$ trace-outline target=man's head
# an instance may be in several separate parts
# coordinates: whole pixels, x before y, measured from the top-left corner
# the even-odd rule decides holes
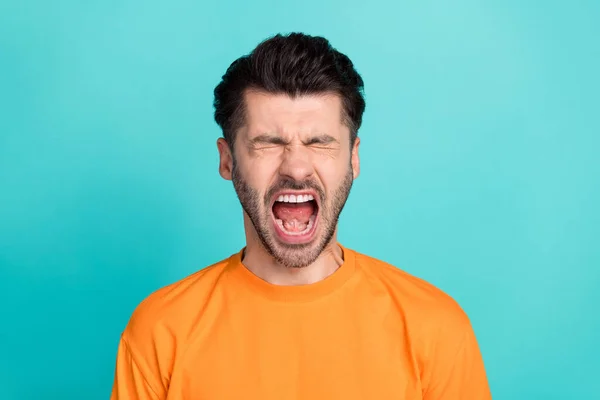
[[[349,194],[353,181],[359,174],[358,146],[360,141],[357,136],[365,106],[362,80],[347,57],[331,47],[327,39],[299,34],[278,35],[261,43],[253,52],[233,62],[215,90],[215,120],[222,127],[224,139],[219,139],[218,145],[221,158],[220,173],[224,178],[233,180],[235,190],[258,238],[269,254],[281,264],[290,267],[304,267],[314,262],[334,236],[339,215]]]

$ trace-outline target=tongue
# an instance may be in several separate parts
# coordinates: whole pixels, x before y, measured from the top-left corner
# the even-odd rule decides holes
[[[285,223],[291,223],[294,219],[299,222],[303,224],[307,224],[311,215],[313,214],[314,210],[314,205],[312,201],[307,202],[299,203],[292,203],[276,202],[273,207],[273,212],[276,219],[281,219]]]

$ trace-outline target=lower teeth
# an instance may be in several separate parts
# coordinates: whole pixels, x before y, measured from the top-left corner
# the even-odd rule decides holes
[[[276,219],[276,222],[278,225],[286,234],[291,235],[302,235],[308,233],[312,228],[314,224],[315,219],[315,215],[312,215],[309,219],[308,223],[306,226],[306,228],[301,231],[290,231],[286,229],[282,220],[280,219]]]

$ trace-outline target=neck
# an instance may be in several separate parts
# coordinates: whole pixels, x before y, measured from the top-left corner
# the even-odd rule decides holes
[[[310,284],[318,282],[326,278],[335,272],[343,264],[342,250],[337,243],[337,231],[327,246],[313,263],[303,268],[292,268],[286,267],[280,264],[267,252],[250,223],[249,227],[246,223],[246,246],[243,257],[242,262],[253,274],[266,281],[272,284],[285,286]]]

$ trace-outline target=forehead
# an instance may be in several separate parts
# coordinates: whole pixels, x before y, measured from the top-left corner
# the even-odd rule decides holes
[[[249,90],[244,93],[245,109],[245,126],[249,135],[263,134],[266,132],[280,134],[323,132],[331,134],[340,134],[344,130],[342,101],[339,95],[332,93],[301,95],[293,98],[286,94],[274,94],[253,90]]]

